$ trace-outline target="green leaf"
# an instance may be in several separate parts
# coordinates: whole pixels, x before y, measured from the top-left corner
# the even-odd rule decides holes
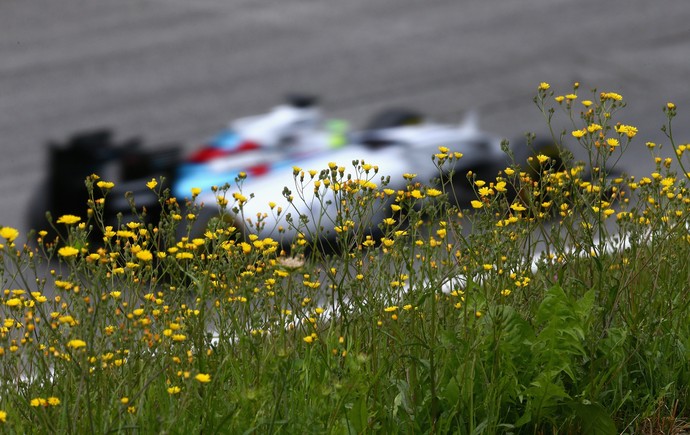
[[[619,433],[613,420],[604,407],[597,403],[593,403],[585,400],[580,401],[573,401],[568,404],[574,411],[578,418],[580,426],[581,433],[585,433],[593,435],[615,435]]]

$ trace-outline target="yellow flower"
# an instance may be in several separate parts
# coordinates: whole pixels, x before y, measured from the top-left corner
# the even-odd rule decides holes
[[[127,397],[122,397],[120,400],[120,402],[124,405],[128,404],[129,402],[129,398]]]
[[[5,423],[6,423],[7,419],[7,413],[4,411],[0,410],[0,422]]]
[[[562,103],[563,100],[564,102],[564,97],[562,96],[558,96],[554,98],[556,102],[561,103]]]
[[[550,84],[546,82],[541,82],[538,88],[538,90],[540,90],[544,91],[549,89],[550,88]]]
[[[616,132],[622,135],[626,135],[628,138],[632,138],[637,134],[638,130],[636,127],[628,125],[620,124],[615,127]]]
[[[602,129],[602,126],[598,124],[594,123],[591,123],[587,128],[588,132],[593,133]]]
[[[610,138],[606,139],[607,144],[611,147],[615,147],[619,146],[619,140],[614,138]]]
[[[480,201],[476,200],[472,200],[471,202],[471,206],[476,209],[479,209],[483,207],[483,203]]]
[[[549,161],[551,159],[545,155],[541,154],[540,154],[536,156],[540,164],[543,164]]]
[[[309,336],[307,336],[303,337],[303,341],[309,344],[313,343],[314,339],[311,335]]]
[[[577,99],[577,95],[575,94],[568,94],[565,96],[568,100],[572,100]]]
[[[517,211],[522,211],[526,210],[526,208],[520,204],[518,203],[513,203],[510,207],[512,210]]]
[[[195,377],[196,380],[201,383],[209,383],[211,380],[211,376],[208,374],[198,373]]]
[[[57,219],[57,223],[68,224],[66,225],[74,224],[80,221],[81,221],[81,217],[73,215],[68,214],[62,216]]]
[[[136,256],[139,260],[147,262],[152,260],[153,256],[151,252],[147,250],[143,250],[136,253]]]
[[[672,110],[676,108],[675,104],[671,102],[668,102],[666,106],[669,110]]]
[[[197,187],[193,187],[191,190],[191,192],[194,197],[198,196],[201,192],[201,189]]]
[[[99,181],[97,184],[98,187],[105,190],[111,189],[114,187],[114,183],[113,182],[103,181]]]
[[[586,132],[585,128],[580,130],[576,130],[571,132],[572,136],[576,138],[580,138],[584,136]]]
[[[613,92],[602,92],[599,97],[603,100],[611,100],[620,101],[624,98],[621,95]]]
[[[581,103],[586,107],[588,107],[592,105],[594,103],[590,100],[583,100]]]
[[[70,246],[66,246],[59,249],[58,252],[59,255],[66,258],[76,256],[79,252],[79,250],[75,248]]]
[[[387,312],[393,312],[397,310],[398,308],[398,306],[391,306],[384,308],[384,311]]]
[[[34,407],[45,406],[47,403],[46,399],[42,398],[34,398],[30,400],[30,406]]]
[[[426,190],[426,194],[431,197],[435,197],[441,195],[442,193],[441,191],[433,188],[431,188]]]
[[[498,182],[497,182],[495,186],[496,191],[501,192],[505,192],[507,191],[506,186],[506,182],[502,181]]]
[[[481,187],[478,191],[479,195],[483,197],[489,196],[494,194],[494,190],[488,187]]]
[[[154,179],[156,178],[152,178],[149,182],[146,183],[146,185],[149,189],[153,190],[158,184],[158,182]]]
[[[181,388],[178,386],[172,386],[167,389],[167,391],[170,395],[174,395],[179,393],[181,392]]]
[[[72,339],[74,340],[70,340],[67,344],[67,346],[76,349],[81,348],[86,346],[86,342],[82,340],[78,339]]]
[[[59,398],[55,397],[49,397],[47,400],[48,404],[52,406],[56,406],[60,404],[61,403]]]
[[[3,227],[0,231],[0,237],[2,237],[8,241],[9,242],[10,242],[14,241],[19,234],[19,232],[17,229],[10,227]]]

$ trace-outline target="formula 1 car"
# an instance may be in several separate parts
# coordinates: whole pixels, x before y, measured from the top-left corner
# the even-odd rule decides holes
[[[273,207],[285,210],[281,215],[268,213],[263,220],[262,235],[277,238],[277,229],[281,227],[279,238],[284,241],[294,240],[298,232],[305,234],[333,234],[337,203],[328,197],[315,202],[308,198],[290,204],[285,189],[295,190],[294,167],[320,171],[333,162],[345,167],[354,161],[376,165],[380,175],[390,176],[389,189],[401,189],[408,183],[401,174],[414,172],[417,180],[426,183],[440,175],[431,157],[442,146],[463,155],[447,173],[452,174],[455,196],[450,199],[464,206],[475,196],[465,174],[471,170],[480,178],[493,177],[510,162],[501,147],[502,137],[479,130],[475,115],[456,125],[437,123],[425,119],[419,112],[408,109],[389,109],[377,114],[360,130],[351,130],[345,121],[325,119],[315,97],[296,95],[266,113],[236,120],[190,155],[181,160],[179,146],[143,148],[137,139],[116,143],[110,131],[100,130],[78,134],[64,144],[51,144],[46,193],[47,198],[35,202],[28,219],[34,228],[45,228],[44,209],[58,216],[84,209],[85,196],[74,192],[84,191],[84,177],[95,172],[115,182],[116,187],[106,205],[105,216],[107,224],[114,225],[118,218],[126,222],[131,212],[131,204],[124,197],[124,191],[132,191],[137,207],[146,207],[148,215],[154,223],[160,212],[157,198],[144,184],[153,177],[165,176],[174,197],[181,199],[192,197],[192,189],[201,192],[196,199],[206,205],[195,224],[201,228],[218,213],[217,187],[229,185],[228,198],[237,190],[236,181],[242,178],[242,194],[253,199],[242,203],[242,216],[235,216],[236,224],[245,232],[259,231],[244,218],[267,213],[271,201]],[[557,149],[548,142],[525,147],[524,140],[513,151],[516,162],[526,162],[529,156],[542,152],[557,158]],[[380,214],[366,220],[374,225],[387,216]],[[288,214],[302,225],[300,229],[286,222]],[[119,168],[119,175],[107,172],[114,162]],[[307,195],[314,190],[309,186],[303,193]]]

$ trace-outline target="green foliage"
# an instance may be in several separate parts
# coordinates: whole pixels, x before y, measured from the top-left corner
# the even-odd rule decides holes
[[[547,434],[682,433],[690,419],[690,321],[688,207],[689,197],[683,159],[688,146],[676,144],[670,130],[676,107],[666,106],[667,132],[676,162],[660,155],[660,145],[648,144],[657,171],[639,180],[611,172],[638,131],[611,119],[625,105],[616,93],[595,94],[577,111],[577,91],[559,98],[542,83],[535,101],[550,125],[557,109],[563,109],[572,125],[570,133],[554,134],[547,155],[536,150],[527,169],[515,164],[484,181],[469,173],[461,186],[475,190],[476,198],[464,210],[447,202],[457,184],[449,175],[460,155],[443,147],[432,157],[440,172],[430,188],[407,173],[405,189],[392,190],[373,164],[355,161],[349,169],[335,164],[316,172],[294,168],[295,185],[284,190],[291,210],[268,209],[285,218],[295,239],[279,241],[285,229],[267,227],[266,216],[244,216],[244,204],[255,199],[243,193],[243,175],[231,186],[213,189],[221,212],[198,229],[204,210],[195,193],[182,205],[153,180],[147,185],[158,194],[163,211],[160,223],[145,223],[145,211],[128,198],[137,221],[106,224],[103,211],[112,185],[93,176],[86,181],[91,194],[86,221],[67,215],[55,220],[56,240],[43,231],[29,237],[31,243],[19,247],[17,230],[0,227],[2,293],[0,308],[0,422],[7,433],[362,433]],[[316,225],[298,212],[298,201],[316,206],[331,200],[338,213],[318,216]],[[574,137],[588,157],[576,163],[562,145],[565,137]],[[246,232],[235,226],[246,221]]]

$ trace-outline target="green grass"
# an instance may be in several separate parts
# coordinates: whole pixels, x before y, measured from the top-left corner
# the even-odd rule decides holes
[[[217,191],[223,211],[201,237],[179,237],[179,227],[190,230],[201,206],[192,198],[184,208],[151,182],[165,210],[159,223],[138,222],[106,229],[102,217],[110,186],[89,177],[88,220],[66,217],[56,220],[57,240],[44,231],[30,236],[31,243],[17,247],[18,232],[2,227],[0,367],[0,406],[3,431],[10,433],[456,433],[460,434],[499,433],[681,433],[690,419],[687,401],[690,382],[690,250],[687,179],[683,167],[684,146],[676,145],[670,130],[676,107],[667,106],[670,157],[664,157],[660,145],[648,144],[657,171],[642,179],[610,175],[637,132],[613,121],[624,104],[616,94],[593,94],[589,106],[570,96],[558,99],[542,84],[534,101],[549,123],[558,110],[572,121],[572,130],[553,136],[559,145],[573,130],[588,159],[580,165],[568,156],[535,156],[532,170],[511,166],[487,181],[469,177],[478,194],[468,211],[449,205],[450,183],[428,184],[410,177],[404,191],[388,190],[374,167],[356,161],[351,168],[316,168],[315,175],[295,173],[296,192],[335,189],[340,206],[334,254],[321,251],[315,234],[293,240],[288,253],[280,247],[280,232],[271,239],[244,235],[230,224],[250,197],[241,194],[242,182]],[[391,217],[379,226],[381,236],[366,236],[373,210],[388,209]],[[444,148],[433,157],[441,176],[458,156]],[[627,237],[628,244],[612,251],[614,237]],[[584,168],[592,169],[592,178],[583,181]],[[94,234],[104,234],[102,243],[94,244]]]

